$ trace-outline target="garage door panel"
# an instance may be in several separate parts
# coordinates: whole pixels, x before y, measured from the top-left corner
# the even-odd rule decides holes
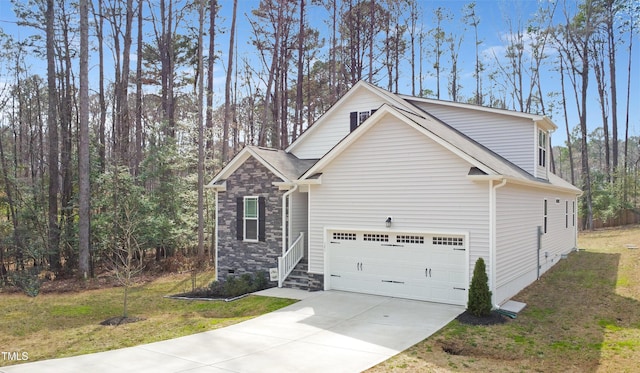
[[[463,236],[437,236],[418,233],[409,234],[369,233],[349,232],[336,235],[329,232],[328,237],[350,237],[340,242],[332,241],[327,245],[329,258],[330,288],[342,290],[406,298],[466,305],[467,271],[467,254]]]

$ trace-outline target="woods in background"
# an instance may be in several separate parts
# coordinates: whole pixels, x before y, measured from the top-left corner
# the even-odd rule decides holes
[[[485,3],[452,3],[446,7],[412,0],[262,0],[248,13],[238,12],[238,0],[38,0],[12,3],[20,26],[29,36],[21,39],[0,27],[0,229],[0,281],[11,273],[46,268],[56,273],[91,277],[95,268],[124,249],[128,254],[181,252],[205,257],[211,254],[214,227],[211,197],[204,192],[204,183],[246,144],[284,149],[356,82],[363,79],[394,92],[410,86],[408,94],[547,115],[563,128],[556,132],[553,159],[556,173],[584,190],[580,211],[585,229],[590,228],[593,219],[613,216],[638,205],[639,138],[628,130],[639,122],[630,115],[632,78],[640,65],[632,59],[640,12],[639,1],[599,0],[540,2],[536,13],[523,17],[510,10],[503,14],[502,48],[485,49],[481,29],[498,20],[483,19],[479,10]],[[461,48],[468,39],[474,47],[471,59]],[[33,66],[46,60],[46,69],[34,72]],[[597,96],[598,106],[589,105],[588,98]],[[249,26],[238,34],[240,20]]]

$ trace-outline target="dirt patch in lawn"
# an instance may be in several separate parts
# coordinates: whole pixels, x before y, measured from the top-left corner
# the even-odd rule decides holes
[[[145,320],[144,318],[134,317],[129,317],[119,316],[117,317],[113,317],[108,319],[101,322],[100,321],[100,325],[107,326],[117,326],[125,324],[135,323],[136,322]]]

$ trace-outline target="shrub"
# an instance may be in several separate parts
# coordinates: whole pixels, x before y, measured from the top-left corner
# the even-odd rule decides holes
[[[239,296],[261,290],[266,289],[269,285],[268,279],[264,271],[260,271],[253,275],[248,273],[244,274],[239,277],[229,277],[223,282],[214,281],[210,284],[209,289],[212,295],[227,298],[231,298]]]
[[[488,278],[485,265],[483,258],[479,258],[476,262],[469,292],[469,297],[467,307],[468,312],[477,317],[486,317],[490,315],[492,307],[491,299],[492,295],[488,285]]]
[[[34,268],[34,270],[28,270],[13,272],[10,276],[11,282],[28,296],[31,297],[36,297],[39,293],[41,285],[41,281],[37,274],[37,272]]]

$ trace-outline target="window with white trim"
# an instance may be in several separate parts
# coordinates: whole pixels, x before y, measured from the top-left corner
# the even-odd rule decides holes
[[[363,112],[359,112],[359,125],[361,124],[369,118],[371,114],[370,111],[365,111]]]
[[[259,208],[258,197],[251,196],[249,197],[244,197],[244,212],[243,216],[244,224],[244,232],[243,236],[245,241],[258,241],[259,235]]]
[[[576,202],[574,201],[572,201],[572,222],[574,228],[576,224]]]
[[[539,130],[538,135],[538,165],[544,167],[546,167],[546,158],[547,140],[547,136],[548,136],[546,132],[542,130]]]
[[[565,228],[568,228],[569,226],[568,221],[569,223],[569,206],[568,201],[569,200],[565,201]]]

